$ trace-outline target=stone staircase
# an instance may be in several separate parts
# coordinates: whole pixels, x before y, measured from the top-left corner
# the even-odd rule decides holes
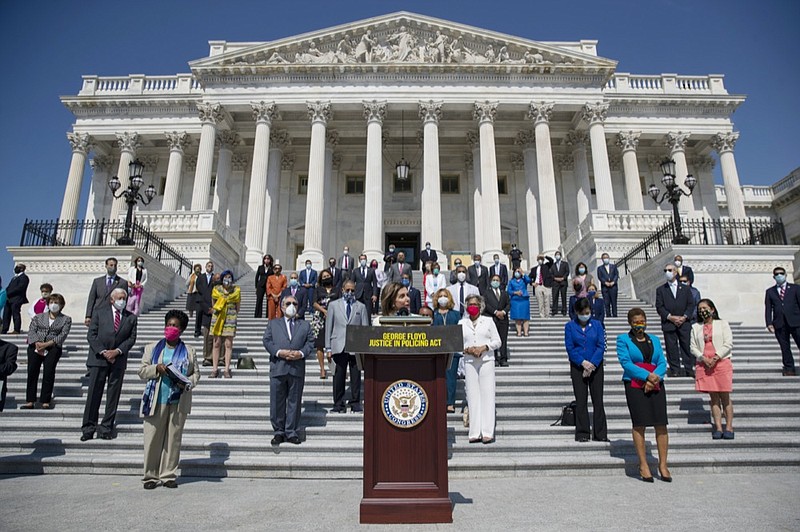
[[[233,379],[208,379],[208,367],[203,369],[183,438],[181,467],[183,476],[298,478],[361,478],[362,414],[332,414],[332,378],[320,381],[314,356],[308,362],[302,419],[306,440],[302,445],[270,447],[268,359],[261,343],[265,320],[252,318],[255,299],[251,275],[241,279],[243,299],[239,333],[234,343],[234,356],[254,356],[257,370],[234,370]],[[510,367],[497,369],[497,443],[491,446],[468,445],[460,413],[448,415],[449,470],[452,478],[636,472],[637,464],[631,440],[630,425],[613,337],[628,330],[624,317],[606,320],[609,342],[604,394],[611,443],[575,443],[572,427],[552,426],[564,404],[573,399],[563,339],[563,317],[546,319],[533,318],[530,338],[509,337]],[[86,327],[76,322],[57,372],[53,410],[18,410],[24,402],[26,370],[23,337],[5,337],[20,346],[20,367],[10,379],[6,410],[0,416],[0,473],[58,473],[141,474],[143,431],[138,411],[143,385],[136,374],[143,344],[160,336],[165,310],[184,307],[183,297],[140,317],[137,346],[130,358],[117,418],[119,436],[113,440],[78,441],[85,396]],[[738,471],[800,467],[799,379],[780,376],[780,353],[773,337],[761,328],[733,326],[734,341],[736,440],[711,441],[707,397],[694,391],[694,381],[684,378],[667,380],[670,438],[670,466],[677,475],[682,470]],[[620,317],[634,305],[645,306],[652,325],[657,323],[654,310],[630,299],[620,299]],[[655,460],[652,430],[648,432],[648,451]],[[200,351],[202,342],[188,335],[187,341]],[[459,405],[463,400],[463,381],[459,382]],[[533,301],[532,316],[539,316]]]

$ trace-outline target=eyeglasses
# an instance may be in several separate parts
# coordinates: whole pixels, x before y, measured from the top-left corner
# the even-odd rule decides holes
[[[293,306],[297,307],[299,303],[291,301],[293,302],[286,302],[286,306]]]
[[[675,270],[671,269],[666,269],[666,268],[662,271],[667,272],[672,272]]]
[[[344,290],[343,292],[346,294],[353,294],[354,292],[355,291],[351,289],[349,290]]]

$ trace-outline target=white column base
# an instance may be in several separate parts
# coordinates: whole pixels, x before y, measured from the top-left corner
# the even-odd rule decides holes
[[[311,260],[313,269],[318,271],[326,266],[326,258],[321,250],[306,249],[298,256],[296,264],[296,270],[304,269],[306,260]]]

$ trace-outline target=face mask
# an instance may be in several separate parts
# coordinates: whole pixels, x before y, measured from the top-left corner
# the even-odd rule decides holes
[[[586,269],[582,267],[581,266],[578,270],[578,273],[582,275],[586,273]]]
[[[360,262],[360,266],[363,268],[366,267],[367,261],[365,260],[361,260]]]
[[[311,270],[311,264],[306,264],[306,268],[307,270]]]
[[[108,267],[107,270],[108,275],[113,277],[116,273],[117,272],[117,268],[115,267]]]
[[[786,280],[786,278],[785,274],[776,274],[774,277],[775,280],[778,285],[782,285]]]
[[[349,254],[349,250],[345,249],[344,251],[343,249],[343,255],[347,256]]]
[[[512,246],[512,250],[515,250],[516,248],[516,246]]]
[[[61,310],[61,306],[57,303],[51,303],[49,306],[49,310],[54,314],[56,314]]]
[[[543,259],[538,259],[537,261],[539,265],[543,265],[544,261]]]
[[[463,263],[459,261],[454,263],[456,267],[463,265],[461,264]]]
[[[430,251],[431,250],[431,246],[429,245],[427,245],[426,248],[427,251]]]
[[[404,287],[406,287],[410,286],[410,280],[408,279],[402,279],[401,282]]]
[[[331,267],[335,267],[335,261],[331,261],[330,263],[329,261],[329,266]]]
[[[602,258],[602,261],[604,265],[608,265],[610,261],[608,258],[604,258],[603,260]]]
[[[576,316],[578,317],[578,318],[581,323],[586,323],[590,320],[591,316],[592,315],[582,315],[580,314]]]
[[[681,281],[680,284],[684,286],[689,286],[689,282],[687,281]]]
[[[143,261],[138,261],[136,264],[137,266],[142,267],[144,263]]]
[[[287,317],[292,318],[296,315],[297,311],[297,309],[296,305],[287,305],[285,309],[284,308],[284,313]]]
[[[497,267],[500,263],[500,260],[499,259],[495,259],[494,262],[494,263]]]
[[[702,310],[700,311],[699,312],[699,316],[704,320],[705,320],[712,316],[712,314],[710,311],[706,310]]]
[[[331,278],[327,277],[326,277],[321,280],[321,284],[324,286],[328,286],[332,284],[332,282]]]
[[[449,301],[447,297],[445,296],[441,296],[443,297],[439,297],[437,301],[439,305],[441,308],[445,308],[448,305]]]
[[[222,282],[224,286],[228,286],[232,284],[232,280],[231,279],[226,277]]]
[[[491,282],[491,287],[494,289],[498,289],[500,285],[500,282],[495,280]]]
[[[670,271],[664,272],[664,274],[667,281],[670,282],[672,281],[674,276],[674,272]]]
[[[347,302],[352,303],[355,299],[354,293],[350,292],[345,292],[343,295],[343,299]]]
[[[164,336],[168,343],[174,343],[178,341],[181,334],[181,330],[177,327],[171,326],[167,326],[164,330]]]
[[[394,253],[395,249],[394,247],[390,247],[389,250],[390,253]]]
[[[116,299],[118,300],[114,300],[113,304],[116,309],[121,311],[121,310],[125,309],[126,305],[126,300],[124,299]]]
[[[470,316],[474,318],[475,317],[480,313],[480,307],[476,305],[469,305],[467,308],[467,312]]]
[[[515,272],[514,277],[517,279],[521,278],[521,276],[520,272]]]
[[[42,299],[47,299],[51,294],[48,292],[42,292],[41,295]]]
[[[437,268],[436,268],[434,269],[433,270],[433,274],[438,276],[440,272],[441,271]]]
[[[590,299],[594,298],[597,292],[595,291],[588,291],[587,294],[588,298]]]
[[[378,265],[377,262],[374,262],[370,264],[370,268],[376,269]]]
[[[675,260],[674,263],[677,268],[680,268],[682,264],[682,261],[680,260]]]
[[[458,281],[463,283],[466,279],[466,274],[462,272],[461,272],[457,274],[457,277]]]
[[[646,329],[646,324],[638,324],[632,326],[632,330],[636,333],[643,333]]]
[[[294,287],[298,285],[298,280],[294,278],[291,278],[289,282],[290,286]]]
[[[559,261],[561,260],[561,256],[560,254],[556,254],[555,257],[556,260]]]
[[[473,264],[476,266],[478,266],[482,263],[478,260],[474,260]]]
[[[14,269],[14,273],[17,274],[21,273],[23,271],[22,268],[18,267],[15,267]]]

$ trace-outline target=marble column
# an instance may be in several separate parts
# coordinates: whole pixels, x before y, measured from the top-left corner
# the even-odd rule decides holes
[[[423,125],[424,144],[423,151],[423,185],[421,199],[421,245],[429,242],[438,255],[444,257],[442,246],[442,228],[441,195],[438,124],[442,114],[442,103],[431,100],[426,102],[419,102],[419,115]]]
[[[641,132],[628,131],[618,133],[616,142],[622,153],[626,195],[628,203],[628,209],[632,211],[640,211],[644,210],[643,198],[641,189],[636,151],[641,133]]]
[[[228,211],[227,224],[241,242],[245,241],[245,227],[246,221],[247,199],[248,198],[245,173],[250,166],[249,154],[234,151],[232,158],[232,171],[228,189],[229,190]]]
[[[111,195],[108,187],[109,173],[113,164],[113,157],[109,155],[96,155],[89,162],[92,172],[92,177],[89,190],[85,219],[88,220],[105,219],[107,216],[107,209],[110,208],[110,202],[105,200]]]
[[[182,173],[184,150],[191,140],[188,133],[174,131],[170,133],[165,133],[169,148],[169,156],[166,179],[164,195],[162,203],[162,211],[175,211],[178,207],[178,201],[180,196]]]
[[[297,269],[307,260],[311,260],[314,269],[320,269],[324,264],[324,257],[322,247],[322,240],[324,201],[323,192],[324,188],[326,139],[326,127],[331,118],[331,103],[317,101],[307,103],[308,115],[311,122],[311,137],[309,153],[308,188],[307,192],[304,233],[304,248],[297,262]]]
[[[364,194],[365,203],[364,208],[364,237],[363,252],[367,255],[368,261],[376,260],[382,263],[383,257],[383,183],[382,126],[386,111],[386,102],[379,102],[374,100],[370,102],[363,102],[364,110],[363,116],[367,122],[366,166]]]
[[[67,133],[67,137],[72,149],[72,154],[69,172],[59,218],[62,221],[70,221],[77,220],[78,210],[81,195],[85,165],[88,153],[92,147],[92,139],[88,134],[75,132]]]
[[[527,201],[526,194],[528,187],[526,180],[525,170],[524,155],[520,152],[510,152],[509,157],[512,170],[513,181],[508,182],[511,188],[510,192],[515,198],[517,234],[511,238],[512,243],[516,243],[526,253],[525,258],[527,261],[527,247],[529,242],[528,217]]]
[[[661,178],[663,177],[661,172],[660,165],[664,157],[661,157],[651,154],[647,156],[647,164],[651,177],[650,182],[645,184],[648,189],[651,184],[661,185]],[[664,210],[663,206],[649,199],[648,203],[654,206],[654,210]],[[668,202],[666,206],[671,213],[671,206]]]
[[[484,231],[482,195],[480,153],[480,142],[477,133],[469,130],[466,135],[467,142],[471,149],[472,185],[472,203],[474,244],[474,248],[473,252],[480,252],[484,247]]]
[[[719,133],[713,136],[711,140],[712,147],[719,155],[720,163],[728,209],[728,217],[731,219],[743,220],[747,218],[746,212],[733,150],[735,144],[738,140],[739,136],[739,132],[731,132],[727,133]]]
[[[532,102],[529,107],[527,117],[534,122],[534,130],[536,150],[539,191],[539,202],[541,222],[542,252],[549,255],[560,247],[561,241],[557,195],[549,125],[549,120],[555,104],[543,102],[538,103]]]
[[[515,144],[522,148],[525,179],[525,199],[527,242],[519,243],[521,249],[531,265],[531,257],[535,257],[542,249],[541,244],[539,220],[539,186],[537,152],[534,132],[530,130],[524,130],[517,133]],[[522,245],[527,245],[527,249],[522,248]]]
[[[670,149],[670,157],[676,162],[676,170],[675,183],[681,187],[684,191],[689,192],[685,185],[685,179],[688,174],[688,168],[686,160],[685,151],[686,144],[690,136],[690,133],[684,133],[680,132],[670,132],[666,134],[664,144]],[[682,194],[679,204],[679,210],[683,212],[691,212],[693,209],[693,204],[691,198]]]
[[[601,211],[614,211],[615,207],[604,126],[609,104],[605,103],[587,104],[583,107],[583,118],[589,125],[589,134],[591,146],[595,188],[597,199],[597,209]]]
[[[496,154],[494,132],[494,123],[498,102],[483,101],[475,103],[473,117],[478,122],[480,143],[481,193],[483,228],[483,249],[479,251],[486,257],[491,257],[495,254],[500,255],[501,259],[507,262],[506,256],[502,249],[502,240],[500,210],[497,174]]]
[[[275,104],[263,102],[251,104],[256,127],[252,161],[246,224],[245,241],[247,249],[247,262],[252,266],[260,264],[264,252],[265,208],[267,193],[267,178],[270,142],[270,130],[273,120],[278,120],[280,116]]]
[[[554,158],[560,173],[564,208],[564,222],[567,235],[570,235],[577,227],[579,222],[577,216],[577,189],[574,172],[575,166],[575,160],[572,154],[561,153],[555,156]]]
[[[713,157],[706,155],[694,157],[691,162],[693,170],[697,173],[697,184],[696,189],[699,189],[702,199],[701,207],[704,218],[719,219],[720,217],[719,208],[717,200],[713,173],[713,169],[716,163]]]
[[[128,188],[130,172],[129,164],[133,161],[136,150],[140,147],[139,136],[137,133],[130,133],[126,132],[116,134],[117,142],[121,153],[117,172],[117,176],[120,182],[120,191]],[[110,215],[109,217],[111,221],[117,221],[122,213],[126,213],[127,207],[124,197],[113,200]]]
[[[278,197],[280,193],[281,170],[284,151],[291,145],[291,138],[287,130],[280,129],[270,130],[268,163],[266,177],[266,188],[264,192],[264,199],[262,212],[263,220],[263,239],[260,247],[265,253],[276,254],[275,245],[277,241],[276,227],[274,222],[277,218]]]
[[[277,217],[275,237],[273,247],[276,257],[279,256],[283,258],[282,263],[287,268],[291,268],[292,260],[294,257],[295,250],[289,248],[289,233],[290,199],[299,199],[291,197],[295,195],[292,186],[292,177],[295,161],[295,154],[284,152],[281,162],[281,174],[278,201],[277,202]]]
[[[191,211],[203,211],[208,209],[213,165],[217,123],[223,120],[224,114],[221,104],[198,103],[197,107],[201,124],[201,132],[193,188]]]
[[[228,225],[229,185],[230,178],[232,171],[232,165],[233,147],[240,143],[240,139],[238,133],[232,130],[223,130],[218,133],[218,141],[219,145],[217,167],[212,208],[216,211],[220,221],[224,224]]]
[[[333,129],[327,129],[326,134],[324,165],[324,172],[322,196],[324,200],[323,204],[321,230],[321,248],[324,254],[333,255],[338,257],[338,246],[331,239],[333,231],[331,231],[331,225],[335,225],[336,219],[334,214],[336,205],[336,198],[338,199],[337,181],[338,173],[338,164],[336,170],[336,176],[334,176],[334,154],[339,142],[339,132]]]
[[[586,142],[587,136],[585,131],[579,130],[572,130],[567,133],[566,141],[567,145],[571,147],[574,160],[575,170],[575,178],[577,186],[576,203],[577,203],[578,225],[582,223],[590,213],[592,209],[591,186],[589,175],[588,162],[586,152]]]

